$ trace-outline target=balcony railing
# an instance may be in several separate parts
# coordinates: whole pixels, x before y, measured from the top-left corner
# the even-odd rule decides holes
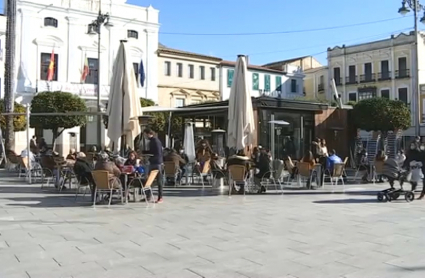
[[[324,89],[324,84],[318,84],[318,91],[323,91]]]
[[[354,84],[358,83],[358,77],[357,75],[354,75],[346,77],[346,82],[347,86],[349,84]]]
[[[410,76],[410,69],[404,69],[402,70],[396,70],[395,73],[395,78],[409,78]]]
[[[376,78],[376,74],[374,73],[370,73],[372,74],[366,74],[360,75],[360,83],[375,82]]]
[[[390,80],[392,79],[391,72],[392,71],[386,71],[378,73],[378,80]]]
[[[342,78],[334,78],[336,86],[338,86],[342,85]]]

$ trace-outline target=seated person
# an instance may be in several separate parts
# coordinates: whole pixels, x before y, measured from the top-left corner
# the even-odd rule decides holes
[[[363,149],[359,154],[357,159],[358,171],[361,172],[365,172],[363,176],[362,177],[362,181],[363,183],[367,183],[368,181],[368,177],[370,173],[370,167],[369,162],[367,158],[367,154],[366,150]]]
[[[387,159],[388,158],[383,150],[379,150],[376,155],[375,158],[374,164],[375,166],[375,171],[381,169],[382,169],[384,163]],[[379,182],[383,182],[383,177],[382,175],[378,175],[379,180],[377,181]]]
[[[124,163],[125,166],[129,166],[130,165],[136,167],[134,166],[138,165],[137,153],[135,151],[131,151],[128,153],[128,157],[127,159]]]
[[[314,158],[313,154],[310,150],[301,160],[300,162],[304,162],[309,164],[309,165],[310,175],[315,168],[316,162]],[[311,188],[310,185],[310,178],[307,182],[307,188]],[[314,178],[316,178],[314,175],[311,180],[313,181]]]
[[[261,184],[262,179],[265,178],[267,179],[270,178],[271,172],[270,158],[268,153],[267,152],[262,150],[260,154],[259,161],[260,162],[256,163],[256,167],[258,170],[254,176],[254,181],[258,189],[258,193],[265,193],[266,191],[266,187],[262,185]]]
[[[73,147],[72,149],[70,149],[69,153],[66,158],[66,160],[76,160],[76,151]]]
[[[93,165],[86,160],[86,156],[83,152],[79,152],[77,153],[76,154],[76,160],[73,169],[75,174],[82,185],[86,185],[88,184],[92,186],[94,185],[94,183],[91,172],[93,169]]]
[[[232,165],[240,165],[245,166],[248,171],[250,166],[250,161],[249,157],[246,156],[244,150],[240,150],[234,155],[229,157],[227,161],[227,168]]]
[[[167,154],[164,158],[164,161],[167,162],[173,162],[175,166],[175,168],[179,170],[176,182],[180,182],[180,181],[182,177],[182,171],[180,171],[180,169],[186,165],[186,161],[173,149],[171,150],[169,150]]]
[[[110,161],[109,160],[109,156],[108,154],[104,152],[100,152],[98,155],[94,170],[99,170],[108,171],[110,176],[111,177],[116,176],[114,177],[118,177],[122,174],[121,173],[120,169],[116,166],[114,162]]]
[[[290,156],[286,155],[285,155],[283,159],[286,169],[289,172],[291,180],[292,179],[294,179],[297,172],[298,171],[296,166],[292,160]]]
[[[222,178],[224,177],[224,173],[225,171],[221,165],[219,165],[218,160],[219,158],[217,153],[213,153],[211,157],[211,170],[214,178]]]
[[[333,172],[335,162],[336,163],[343,163],[342,159],[338,156],[337,155],[335,150],[333,149],[329,152],[329,156],[327,157],[326,166],[326,170],[330,173],[332,174]]]

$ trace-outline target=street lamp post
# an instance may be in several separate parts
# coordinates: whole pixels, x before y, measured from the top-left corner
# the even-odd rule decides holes
[[[414,99],[416,113],[415,118],[416,118],[415,123],[415,135],[420,137],[420,127],[422,120],[422,114],[420,102],[419,74],[419,69],[418,46],[418,14],[420,11],[424,11],[424,14],[420,20],[420,22],[425,24],[425,7],[419,3],[419,0],[402,0],[402,6],[398,12],[403,16],[410,12],[410,9],[412,9],[414,16],[414,30],[415,42],[414,40],[415,48],[415,61],[416,65],[415,74],[416,75],[415,82],[415,86],[412,95],[413,101]]]
[[[110,17],[108,13],[102,14],[101,10],[101,6],[99,3],[99,10],[97,18],[89,25],[89,34],[96,34],[97,32],[98,38],[98,48],[97,52],[98,57],[97,74],[97,112],[101,112],[101,90],[100,86],[101,84],[100,80],[101,75],[100,73],[101,69],[100,65],[101,55],[101,32],[102,26],[109,27],[114,26],[110,22]],[[102,117],[98,115],[97,118],[97,142],[100,148],[102,149],[101,143],[102,139],[101,132],[102,134]]]

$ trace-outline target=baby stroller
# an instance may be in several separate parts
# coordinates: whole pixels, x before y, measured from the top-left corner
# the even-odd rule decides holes
[[[410,180],[412,184],[412,190],[403,190],[403,183],[409,179],[411,172],[406,170],[402,169],[395,159],[390,158],[385,161],[383,168],[383,176],[387,178],[389,182],[391,187],[382,191],[378,192],[377,197],[378,201],[383,202],[391,201],[396,200],[402,195],[404,195],[407,202],[410,202],[414,200],[414,195],[413,191],[416,187],[414,181]],[[394,185],[394,181],[398,180],[400,184],[400,188],[395,190]],[[416,183],[417,186],[417,180]]]

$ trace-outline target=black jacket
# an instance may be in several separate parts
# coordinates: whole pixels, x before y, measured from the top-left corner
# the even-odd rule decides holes
[[[149,161],[151,165],[159,165],[163,163],[163,155],[162,144],[160,140],[156,137],[152,137],[149,142],[149,151],[148,151],[145,153],[150,154],[153,156],[149,158]]]
[[[80,180],[82,184],[85,184],[88,180],[88,182],[92,182],[92,178],[91,171],[93,170],[93,166],[88,162],[85,160],[77,158],[73,168],[74,172],[79,180]]]

